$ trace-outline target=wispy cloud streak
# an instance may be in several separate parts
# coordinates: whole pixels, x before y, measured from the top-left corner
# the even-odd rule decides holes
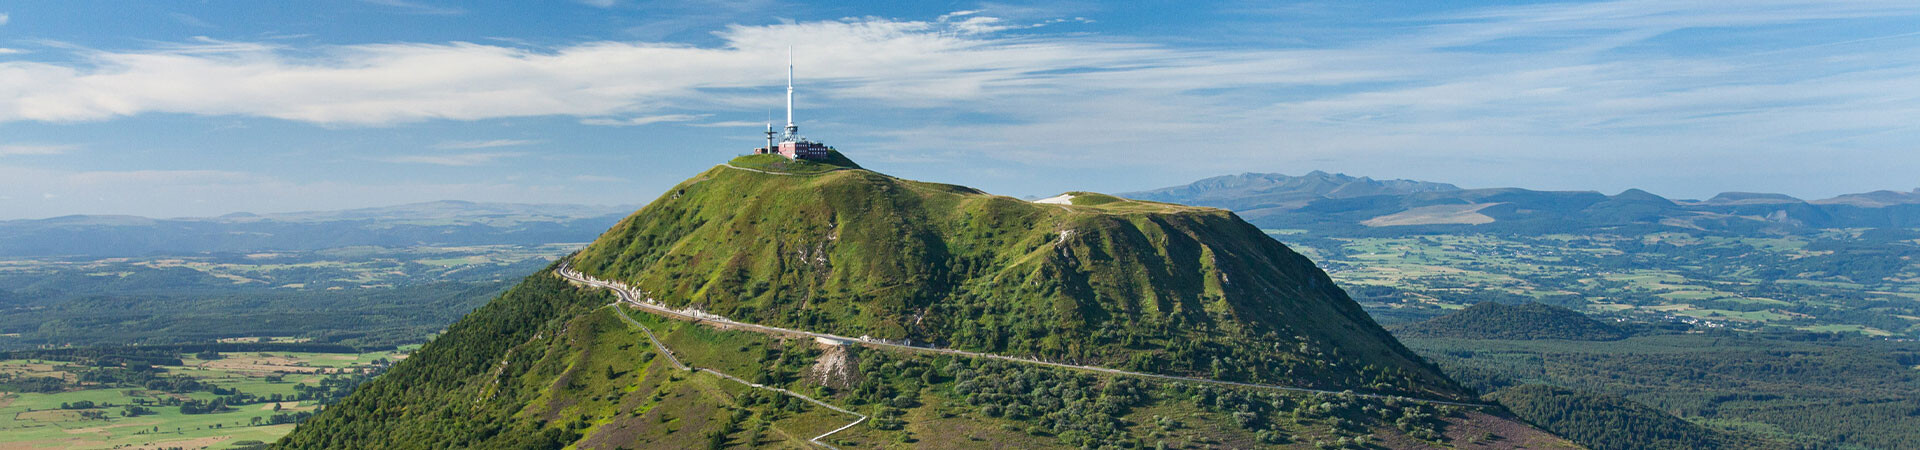
[[[862,144],[938,154],[895,155],[905,159],[965,154],[1042,164],[1148,165],[1167,148],[1187,148],[1206,157],[1181,162],[1192,170],[1245,167],[1250,163],[1357,160],[1388,152],[1461,161],[1565,160],[1573,155],[1606,158],[1682,147],[1699,159],[1843,148],[1875,148],[1920,137],[1911,121],[1920,97],[1920,35],[1898,34],[1837,42],[1677,50],[1653,45],[1678,31],[1707,29],[1758,32],[1805,23],[1917,17],[1920,3],[1888,1],[1781,1],[1712,3],[1631,1],[1496,7],[1387,23],[1374,39],[1294,49],[1152,44],[1113,36],[1041,33],[1030,25],[1052,21],[964,11],[925,21],[871,18],[723,28],[715,45],[601,41],[550,48],[512,47],[467,43],[401,43],[296,49],[207,39],[146,50],[78,50],[82,62],[2,61],[0,68],[0,121],[86,122],[153,113],[267,117],[334,126],[392,126],[423,121],[568,116],[590,125],[753,125],[738,121],[706,122],[712,115],[761,111],[742,92],[779,85],[783,74],[770,66],[793,43],[804,65],[805,102],[828,103],[890,119],[921,110],[989,119],[914,122],[892,131],[867,130]],[[485,165],[514,153],[398,156],[388,161],[449,165]]]

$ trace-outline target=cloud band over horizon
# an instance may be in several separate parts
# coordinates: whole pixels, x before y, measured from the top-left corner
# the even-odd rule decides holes
[[[1864,177],[1896,181],[1897,167],[1912,167],[1920,105],[1920,34],[1894,32],[1830,39],[1787,35],[1793,30],[1917,15],[1920,4],[1879,1],[1769,1],[1735,4],[1629,1],[1492,7],[1376,20],[1362,38],[1319,42],[1309,31],[1271,30],[1286,46],[1170,41],[1118,32],[1058,31],[1059,17],[1009,18],[988,10],[944,14],[925,20],[869,17],[726,26],[711,30],[711,41],[589,39],[550,45],[391,41],[377,44],[299,45],[274,41],[202,38],[130,49],[101,49],[41,43],[19,56],[0,55],[0,125],[111,123],[159,115],[276,120],[334,129],[409,129],[440,124],[558,117],[611,132],[662,127],[721,130],[754,127],[775,101],[788,45],[796,49],[807,120],[841,122],[831,131],[902,165],[989,159],[999,171],[1085,170],[1127,174],[1152,169],[1165,176],[1309,167],[1477,184],[1572,183],[1568,170],[1643,170],[1641,184],[1657,189],[1693,176],[1722,185],[1741,178],[1776,177],[1776,190],[1817,190],[1844,169],[1827,161],[1842,156],[1868,164]],[[483,169],[532,152],[417,153],[365,150],[361,161]],[[565,140],[536,133],[509,138],[452,135],[429,147],[443,151],[513,147],[539,142],[564,150]],[[36,158],[72,157],[38,138]],[[1464,179],[1436,172],[1481,174],[1497,166],[1514,173]],[[1054,188],[1007,177],[1006,189]],[[1171,147],[1195,156],[1169,162],[1159,158]],[[1688,169],[1716,163],[1724,174]],[[1730,38],[1696,44],[1702,33]]]

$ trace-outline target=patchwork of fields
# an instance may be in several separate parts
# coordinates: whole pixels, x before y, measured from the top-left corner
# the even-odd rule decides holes
[[[176,282],[237,288],[332,289],[374,288],[443,281],[467,281],[479,278],[500,278],[494,269],[514,267],[531,260],[549,261],[584,246],[580,243],[557,243],[537,245],[498,245],[382,247],[349,247],[324,250],[101,258],[81,257],[26,257],[0,258],[0,278],[9,289],[32,289],[36,283],[9,278],[58,275],[99,284],[123,282],[134,276],[134,281],[162,274]]]
[[[1753,330],[1773,328],[1820,332],[1844,332],[1885,337],[1920,337],[1920,269],[1902,246],[1876,246],[1840,229],[1823,235],[1751,238],[1662,233],[1634,236],[1594,236],[1578,235],[1510,236],[1476,234],[1373,238],[1320,238],[1285,229],[1268,232],[1316,260],[1383,323],[1420,320],[1482,301],[1535,301],[1570,307],[1602,318],[1686,325],[1690,327]],[[1852,264],[1831,264],[1833,258],[1850,259]]]
[[[48,392],[0,392],[0,449],[61,448],[232,448],[273,441],[291,431],[296,421],[318,408],[318,400],[293,400],[320,386],[370,374],[406,356],[407,350],[351,354],[272,352],[239,352],[222,354],[220,359],[204,360],[186,354],[177,365],[157,366],[163,375],[188,378],[218,390],[156,389],[102,380],[109,376],[86,364],[36,359],[0,360],[0,382],[39,377],[64,379],[72,390]],[[231,404],[216,412],[192,413],[177,403],[196,400],[201,404],[232,397],[235,391],[271,399],[277,396],[286,400]]]

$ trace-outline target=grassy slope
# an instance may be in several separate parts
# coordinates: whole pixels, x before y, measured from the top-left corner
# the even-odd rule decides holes
[[[1150,448],[1161,442],[1172,448],[1246,448],[1278,443],[1299,448],[1323,441],[1334,443],[1366,436],[1371,442],[1389,447],[1448,445],[1473,446],[1475,438],[1492,432],[1508,443],[1523,443],[1533,448],[1572,448],[1571,444],[1551,435],[1522,427],[1500,428],[1513,422],[1450,409],[1325,395],[1303,395],[1156,382],[975,359],[853,348],[859,376],[840,388],[824,387],[808,376],[808,368],[822,351],[810,341],[783,340],[755,333],[721,330],[632,311],[631,317],[648,326],[688,364],[718,369],[753,381],[802,392],[876,418],[830,439],[843,448],[1046,448],[1115,445]],[[843,415],[825,423],[775,422],[773,429],[809,436],[847,421]],[[734,400],[763,418],[766,397],[748,394]]]
[[[831,438],[841,448],[1061,448],[1118,443],[1140,448],[1165,443],[1171,448],[1248,447],[1277,443],[1298,447],[1366,441],[1375,445],[1473,445],[1485,436],[1538,448],[1566,448],[1570,444],[1543,433],[1451,409],[1329,395],[1309,396],[1153,382],[990,361],[855,349],[856,378],[835,388],[822,385],[807,375],[822,351],[811,340],[784,340],[756,333],[721,330],[603,306],[604,296],[567,287],[544,271],[462,321],[384,376],[301,426],[277,445],[286,448],[696,448],[709,445],[748,448],[811,448],[804,440],[847,423],[852,417],[708,375],[675,370],[620,313],[648,326],[690,365],[717,369],[760,383],[805,393],[876,418]]]
[[[958,186],[902,180],[869,171],[804,168],[807,175],[774,175],[717,167],[680,184],[615,227],[575,258],[576,266],[589,274],[634,283],[672,306],[693,305],[740,320],[851,335],[940,342],[958,348],[1077,361],[1142,370],[1262,382],[1464,398],[1464,392],[1385,333],[1311,262],[1224,210],[1135,201],[1082,192],[1071,205],[1036,204]],[[763,156],[736,159],[736,166],[763,168],[779,163]]]
[[[737,435],[732,443],[740,444],[763,414],[747,411],[734,399],[740,386],[710,376],[681,373],[657,355],[638,330],[619,320],[605,303],[612,299],[603,292],[578,290],[543,271],[461,321],[388,373],[299,427],[276,445],[283,448],[560,448],[572,445],[602,446],[609,443],[683,449],[689,442],[705,442],[713,430],[732,429]],[[822,411],[783,414],[768,424],[817,433],[845,424],[838,417]],[[753,443],[764,446],[803,447],[806,436],[773,434],[764,435]]]

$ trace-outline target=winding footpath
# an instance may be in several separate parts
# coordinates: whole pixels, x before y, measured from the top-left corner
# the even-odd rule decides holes
[[[875,339],[856,338],[733,321],[724,317],[693,310],[673,310],[655,302],[640,291],[623,283],[601,280],[572,269],[569,264],[564,263],[554,271],[559,276],[576,283],[610,290],[616,293],[620,303],[654,314],[674,319],[770,334],[815,338],[846,343],[856,343],[870,347],[1001,360],[1011,362],[1135,377],[1314,394],[1343,395],[1379,399],[1389,399],[1420,403],[1475,408],[1488,408],[1492,405],[1381,394],[1360,393],[1249,383],[1130,371],[1103,367],[1070,364],[979,352],[918,346]],[[813,443],[828,446],[818,440],[864,421],[868,417],[783,389],[766,387],[709,369],[700,369],[753,387],[777,391],[841,412],[861,416],[853,423],[815,438]],[[621,313],[629,323],[640,327],[661,351],[667,354],[673,363],[684,370],[691,370],[672,357],[671,351],[657,340],[647,328]],[[735,167],[742,170],[755,170]]]
[[[846,430],[867,420],[868,416],[838,407],[810,397],[782,388],[766,386],[709,368],[700,368],[696,371],[704,372],[751,387],[785,394],[823,407],[834,411],[859,417],[854,421],[836,429],[812,438],[810,442],[831,449],[838,448],[819,440],[836,433]],[[629,324],[642,330],[645,335],[660,352],[678,369],[684,371],[695,371],[696,369],[685,364],[677,358],[672,350],[666,346],[644,325],[633,319],[623,311],[615,310],[616,315]],[[608,306],[617,306],[617,302]]]

